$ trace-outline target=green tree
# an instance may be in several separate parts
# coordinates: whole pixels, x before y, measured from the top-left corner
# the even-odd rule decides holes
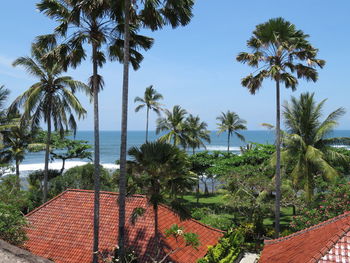
[[[175,105],[172,111],[165,109],[164,112],[166,116],[158,118],[157,121],[156,134],[159,134],[161,132],[167,131],[167,133],[161,136],[158,140],[169,143],[172,141],[174,146],[181,144],[182,146],[186,146],[186,139],[184,130],[185,126],[185,120],[187,112],[186,110],[181,108],[179,105]]]
[[[130,57],[129,55],[131,40],[131,35],[129,30],[130,24],[140,24],[143,28],[148,28],[154,31],[161,29],[164,25],[170,25],[174,28],[187,25],[190,21],[193,15],[192,10],[194,4],[194,0],[181,0],[175,1],[171,0],[147,1],[148,2],[133,0],[133,5],[131,5],[131,0],[126,0],[124,1],[116,1],[114,2],[118,8],[114,8],[116,14],[115,18],[120,20],[121,16],[124,20],[124,49],[123,82],[122,105],[121,145],[120,154],[120,178],[119,191],[120,195],[119,200],[119,232],[118,243],[120,248],[121,258],[125,258],[125,211],[126,177],[127,170],[126,166],[127,148],[127,130],[128,108],[129,72]]]
[[[237,61],[247,64],[252,67],[257,68],[257,73],[251,74],[242,79],[242,85],[247,88],[251,94],[255,94],[261,87],[264,79],[272,79],[276,84],[276,154],[277,158],[275,179],[276,183],[275,228],[276,236],[278,236],[280,231],[280,207],[281,193],[280,188],[281,184],[280,169],[280,153],[281,149],[280,132],[280,85],[284,84],[286,88],[290,88],[294,91],[298,84],[298,78],[315,81],[317,80],[318,74],[315,68],[318,66],[322,68],[326,62],[316,58],[318,51],[309,42],[307,36],[303,31],[296,29],[295,25],[281,18],[274,18],[265,23],[257,25],[252,37],[247,41],[247,45],[252,51],[252,53],[242,52],[237,56]],[[297,77],[292,74],[296,73]]]
[[[129,21],[122,19],[122,16],[118,15],[118,20],[112,19],[114,15],[111,12],[118,9],[112,6],[116,2],[123,3],[120,1],[100,0],[102,1],[88,0],[43,0],[37,5],[38,9],[59,23],[55,30],[54,34],[45,36],[39,38],[39,42],[44,45],[55,43],[58,36],[66,40],[59,47],[53,56],[55,60],[58,53],[60,60],[63,56],[66,64],[75,67],[87,56],[83,45],[87,44],[91,47],[92,75],[90,79],[91,93],[93,97],[94,117],[94,146],[95,184],[94,227],[94,252],[98,251],[98,244],[99,200],[99,191],[100,185],[99,178],[100,156],[99,133],[99,113],[98,94],[103,85],[103,80],[102,76],[98,74],[98,69],[106,62],[106,56],[103,48],[107,47],[110,58],[123,62],[124,54],[136,70],[144,57],[137,51],[140,49],[148,49],[152,46],[153,40],[149,38],[137,34],[139,28],[136,23],[129,27]],[[125,28],[129,37],[127,49],[125,48],[123,37]],[[93,262],[98,263],[97,254],[93,252]]]
[[[299,98],[292,97],[290,102],[285,102],[283,116],[287,134],[284,142],[285,146],[282,150],[282,159],[291,160],[292,170],[291,175],[295,182],[304,185],[304,189],[306,193],[306,200],[310,203],[313,197],[315,185],[314,181],[315,177],[321,175],[326,179],[332,179],[339,175],[336,169],[332,166],[332,162],[342,163],[346,165],[349,161],[349,157],[339,152],[332,146],[337,145],[350,145],[350,138],[346,137],[338,138],[334,138],[330,137],[336,126],[338,126],[338,119],[346,113],[342,107],[330,113],[322,122],[321,118],[326,100],[316,103],[313,93],[302,93]]]
[[[234,134],[240,139],[240,140],[245,141],[245,137],[238,132],[240,130],[245,130],[247,129],[246,125],[246,121],[240,118],[235,112],[227,111],[226,113],[222,112],[221,116],[217,117],[217,120],[221,122],[217,124],[219,129],[218,134],[220,134],[224,132],[227,132],[227,137],[228,135],[227,141],[228,145],[227,152],[231,151],[230,150],[230,139],[233,133]]]
[[[162,202],[164,202],[167,195],[177,189],[176,185],[167,183],[169,180],[186,175],[189,175],[188,168],[189,170],[189,162],[185,153],[173,145],[163,142],[158,141],[156,142],[150,142],[143,144],[140,148],[136,147],[132,147],[128,152],[132,159],[133,172],[138,174],[142,179],[143,177],[142,184],[143,188],[153,207],[154,213],[154,235],[157,245],[159,241],[158,224],[158,205]]]
[[[149,110],[153,111],[159,115],[161,110],[161,105],[158,101],[164,98],[163,97],[163,96],[154,89],[153,86],[150,86],[146,88],[143,98],[137,96],[134,100],[135,104],[137,102],[141,104],[135,108],[135,112],[137,112],[143,108],[146,107],[147,114],[146,115],[146,143],[148,140],[148,135],[149,115]]]
[[[66,160],[73,159],[87,159],[91,161],[92,161],[92,152],[90,151],[91,147],[88,143],[87,141],[79,140],[74,140],[66,138],[62,138],[58,142],[54,142],[54,149],[58,150],[57,152],[53,151],[49,152],[51,153],[51,158],[54,159],[58,159],[62,160],[62,167],[60,171],[62,175],[65,168],[65,164]]]
[[[195,153],[195,149],[198,148],[202,147],[206,148],[204,141],[210,143],[211,139],[210,138],[210,131],[207,130],[207,123],[201,121],[199,117],[200,116],[194,116],[191,114],[186,118],[184,126],[184,131],[186,135],[186,146],[192,148],[193,155]]]
[[[49,160],[51,138],[52,122],[54,126],[54,129],[62,134],[69,127],[75,131],[77,127],[74,114],[77,114],[78,118],[84,117],[86,112],[74,93],[79,90],[87,92],[88,88],[84,83],[75,80],[68,76],[61,76],[64,71],[62,65],[58,62],[46,63],[43,57],[51,49],[43,49],[32,46],[32,57],[21,57],[14,61],[13,66],[23,66],[28,73],[36,77],[39,81],[35,83],[26,91],[21,95],[15,99],[11,106],[12,109],[18,109],[23,106],[23,113],[22,120],[31,119],[32,127],[38,127],[42,118],[47,125],[47,130],[48,134],[46,143],[45,158],[45,172],[43,194],[43,202],[47,202],[47,194],[48,190],[47,179]]]

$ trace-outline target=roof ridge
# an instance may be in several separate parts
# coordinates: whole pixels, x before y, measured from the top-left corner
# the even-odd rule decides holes
[[[350,212],[348,210],[347,212],[327,220],[319,223],[317,224],[294,233],[286,236],[285,237],[281,237],[277,239],[265,240],[264,241],[265,244],[274,244],[300,235],[305,233],[319,228],[337,221],[346,217],[350,216]]]

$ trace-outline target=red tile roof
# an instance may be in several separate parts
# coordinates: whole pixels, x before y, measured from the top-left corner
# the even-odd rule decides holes
[[[27,231],[29,240],[25,243],[25,247],[34,254],[51,259],[58,263],[91,263],[91,257],[93,234],[93,208],[94,192],[85,190],[67,190],[28,214],[27,217],[31,224]],[[126,217],[127,245],[135,249],[140,257],[140,262],[145,262],[148,257],[147,253],[151,254],[157,251],[153,240],[154,232],[153,210],[145,196],[139,195],[134,195],[126,198]],[[172,225],[177,224],[183,227],[185,231],[198,234],[201,245],[196,249],[189,247],[179,250],[171,256],[172,262],[185,263],[194,263],[206,254],[208,245],[213,245],[217,243],[219,238],[223,236],[223,232],[205,225],[192,219],[183,221],[170,209],[161,204],[158,211],[159,215],[159,232],[162,233]],[[117,202],[118,194],[110,192],[101,192],[100,201],[100,250],[111,249],[117,244],[118,230],[118,207]],[[132,212],[135,207],[142,207],[146,209],[145,214],[133,225],[130,220]],[[178,247],[176,240],[171,238],[162,238],[164,253],[168,252],[170,248]]]
[[[346,213],[321,223],[288,236],[273,240],[266,240],[259,263],[268,263],[272,262],[277,263],[306,263],[317,262],[322,263],[341,262],[343,263],[350,262],[350,212],[346,212]]]

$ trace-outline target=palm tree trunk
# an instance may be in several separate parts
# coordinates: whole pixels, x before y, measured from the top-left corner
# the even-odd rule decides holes
[[[97,46],[93,43],[92,51],[93,53],[93,87],[94,113],[94,219],[93,224],[94,222],[93,241],[93,263],[98,263],[98,254],[97,254],[99,247],[99,220],[100,198],[100,161],[99,128],[99,119],[98,96],[98,76],[97,53]]]
[[[147,106],[147,110],[146,125],[146,144],[148,141],[148,132],[149,118],[149,109]]]
[[[120,158],[120,168],[119,191],[119,226],[118,237],[119,253],[121,261],[123,263],[125,262],[125,212],[126,178],[126,166],[127,144],[127,134],[128,100],[129,69],[130,49],[130,33],[129,29],[130,13],[130,7],[131,3],[130,0],[125,0],[125,10],[124,41],[124,54],[123,77],[122,109],[121,139]]]
[[[280,186],[281,188],[280,166],[281,159],[280,149],[281,145],[280,130],[280,83],[278,79],[276,82],[276,170],[275,181],[276,187],[275,192],[276,190],[275,209],[275,237],[277,238],[279,237],[280,229],[280,207],[281,195],[281,191]]]
[[[200,186],[200,179],[198,174],[197,191],[196,189],[197,200],[197,204],[199,204],[199,200]]]
[[[19,164],[20,162],[18,158],[17,157],[15,161],[16,163],[16,186],[17,190],[20,190],[20,179]]]
[[[230,133],[228,130],[228,136],[227,140],[228,146],[227,151],[229,154],[230,150]]]
[[[195,153],[195,148],[193,146],[192,151],[193,156]]]
[[[48,186],[48,178],[49,160],[49,154],[51,139],[51,116],[50,109],[48,110],[47,119],[47,138],[46,143],[45,158],[44,177],[43,196],[43,202],[44,204],[47,200]]]
[[[154,204],[153,206],[154,212],[154,234],[155,242],[156,246],[154,247],[158,248],[160,247],[159,244],[158,227],[158,204]]]

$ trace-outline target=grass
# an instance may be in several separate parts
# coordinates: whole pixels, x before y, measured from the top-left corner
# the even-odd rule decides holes
[[[237,215],[234,211],[229,209],[230,208],[225,207],[225,193],[217,193],[207,196],[201,194],[199,199],[199,203],[197,205],[197,199],[195,194],[186,195],[182,198],[186,201],[188,207],[191,211],[195,208],[202,208],[207,207],[214,211],[215,213],[202,218],[200,221],[211,226],[220,228],[224,230],[223,227],[227,226],[227,221],[230,220],[240,221],[240,219],[244,219],[241,215]],[[281,208],[281,229],[282,231],[288,227],[292,219],[292,213],[293,211],[291,207],[286,208]],[[263,224],[268,227],[273,227],[274,215],[269,215],[264,219]],[[226,224],[221,224],[224,222]]]

